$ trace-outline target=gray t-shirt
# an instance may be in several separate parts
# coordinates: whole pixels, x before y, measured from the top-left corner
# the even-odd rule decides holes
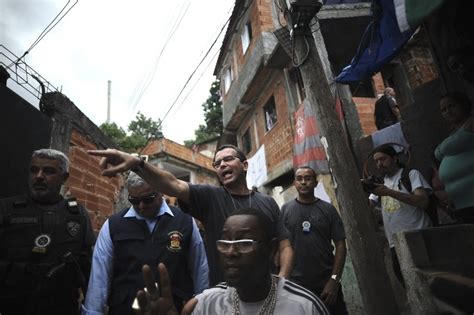
[[[216,242],[221,236],[223,225],[227,217],[233,212],[238,209],[245,208],[254,208],[263,211],[276,225],[277,236],[280,240],[287,239],[289,234],[281,219],[281,213],[278,206],[272,197],[259,193],[253,192],[249,195],[232,195],[222,187],[207,185],[197,185],[189,184],[190,192],[190,202],[189,209],[186,209],[188,213],[202,222],[205,228],[205,239],[210,275],[210,284],[211,286],[223,281],[223,277],[219,262],[219,254],[216,248]]]
[[[284,278],[278,278],[277,297],[273,314],[276,315],[307,315],[330,314],[320,299],[309,291],[298,285]],[[198,302],[192,314],[194,315],[221,314],[233,314],[232,294],[235,289],[226,285],[224,282],[215,287],[204,291],[200,294],[196,296]],[[263,302],[247,303],[240,301],[240,309],[242,315],[258,315]]]
[[[373,194],[371,194],[369,198],[381,206],[385,233],[391,248],[395,246],[394,241],[394,234],[402,231],[425,228],[431,226],[432,224],[430,219],[426,212],[422,209],[402,202],[394,198],[387,196],[380,197]],[[430,186],[418,170],[412,169],[409,173],[409,177],[413,191],[409,192],[403,185],[399,185],[403,169],[400,169],[396,174],[390,177],[385,175],[384,181],[384,185],[391,189],[397,190],[404,193],[409,194],[418,188],[424,188],[429,195],[432,190]]]
[[[291,280],[307,288],[318,295],[331,276],[334,262],[333,247],[331,241],[345,240],[345,231],[341,219],[334,206],[322,200],[318,199],[313,203],[305,204],[294,199],[284,204],[282,208],[283,222],[290,232],[290,241],[294,251],[294,263],[292,272],[290,276]],[[309,231],[304,231],[302,226],[305,221],[310,223]]]

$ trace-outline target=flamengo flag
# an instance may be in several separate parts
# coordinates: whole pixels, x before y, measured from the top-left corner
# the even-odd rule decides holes
[[[315,170],[319,174],[329,174],[329,167],[324,148],[320,138],[320,133],[312,107],[308,100],[306,98],[305,100],[298,110],[294,113],[295,123],[294,150],[293,164],[295,168],[302,166],[309,166]],[[343,119],[342,108],[339,98],[336,98],[336,109],[341,120]]]
[[[399,29],[401,33],[410,29],[414,29],[420,24],[424,17],[428,15],[441,4],[444,0],[393,0]]]
[[[444,1],[442,0],[375,0],[373,5],[372,14],[372,20],[364,33],[355,56],[352,60],[350,65],[346,66],[336,78],[336,82],[346,84],[363,80],[368,78],[381,70],[384,65],[394,58],[412,36],[423,19],[428,15]]]

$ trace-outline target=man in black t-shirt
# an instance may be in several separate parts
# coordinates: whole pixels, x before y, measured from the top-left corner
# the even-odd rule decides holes
[[[89,151],[89,154],[103,157],[100,164],[104,170],[102,175],[113,176],[118,173],[131,169],[157,190],[167,195],[175,197],[190,206],[182,208],[204,224],[206,236],[206,250],[208,257],[210,280],[211,286],[223,281],[222,273],[218,261],[218,255],[215,242],[220,236],[225,219],[234,211],[241,208],[256,208],[264,211],[267,216],[275,223],[278,232],[279,244],[279,276],[288,277],[291,271],[293,253],[288,236],[288,232],[280,220],[281,215],[277,204],[271,197],[249,190],[246,183],[246,174],[248,167],[248,162],[244,153],[237,147],[230,145],[224,145],[216,150],[213,164],[222,187],[206,185],[193,185],[178,179],[171,173],[153,166],[137,157],[113,149]]]
[[[375,106],[374,114],[375,118],[375,123],[378,130],[382,129],[397,123],[400,119],[400,113],[398,105],[395,98],[395,92],[393,88],[388,87],[384,90],[384,94],[376,101]]]
[[[322,299],[332,314],[347,314],[346,306],[344,302],[340,283],[346,256],[345,231],[341,220],[335,208],[330,204],[315,197],[314,190],[317,184],[316,174],[312,168],[304,166],[296,169],[294,184],[298,192],[297,198],[284,204],[282,208],[283,220],[290,233],[290,241],[294,251],[294,265],[289,279],[310,290]],[[334,256],[331,241],[335,243],[336,250]]]

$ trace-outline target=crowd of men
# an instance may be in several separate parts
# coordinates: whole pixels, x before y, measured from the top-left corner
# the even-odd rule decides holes
[[[111,216],[103,225],[95,241],[87,211],[73,199],[64,199],[60,192],[68,176],[69,160],[63,153],[50,149],[35,150],[30,161],[29,194],[0,200],[0,314],[135,314],[137,308],[142,314],[312,314],[348,314],[340,285],[346,257],[345,228],[335,208],[313,194],[318,181],[315,171],[307,166],[296,168],[294,180],[297,197],[284,204],[281,210],[271,197],[247,188],[246,177],[248,162],[244,153],[234,145],[224,145],[216,150],[213,162],[221,186],[191,184],[176,178],[173,174],[154,166],[135,156],[113,149],[88,151],[91,155],[101,157],[100,165],[105,176],[114,176],[119,173],[129,172],[126,184],[130,206]],[[398,166],[395,152],[383,147],[373,155],[376,165],[385,175],[384,184],[376,184],[371,200],[381,203],[387,236],[391,247],[393,234],[401,230],[429,226],[431,222],[423,213],[430,187],[416,169],[409,172],[410,187],[401,184],[402,169]],[[182,209],[166,204],[163,195],[177,198]],[[204,243],[194,219],[200,220],[205,228]],[[393,250],[394,266],[398,262]]]

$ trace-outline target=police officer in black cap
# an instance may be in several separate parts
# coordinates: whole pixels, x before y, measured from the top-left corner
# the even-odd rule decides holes
[[[86,285],[90,270],[90,258],[95,238],[87,211],[72,198],[64,199],[60,193],[61,187],[68,177],[69,160],[62,152],[50,149],[42,149],[34,152],[31,159],[29,177],[29,194],[0,200],[0,315],[59,315],[78,314],[81,293],[85,293]]]

